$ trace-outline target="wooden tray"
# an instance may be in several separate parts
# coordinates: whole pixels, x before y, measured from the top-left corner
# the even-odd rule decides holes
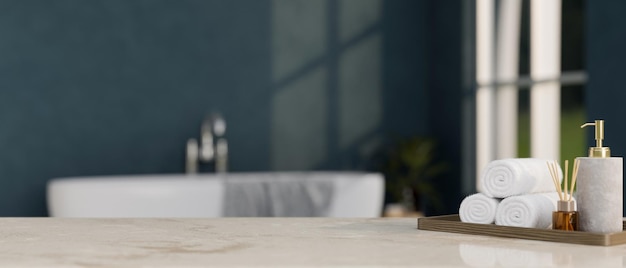
[[[455,215],[436,216],[432,217],[418,218],[418,229],[423,230],[446,232],[465,234],[481,235],[545,241],[588,245],[609,246],[620,245],[626,243],[626,232],[611,233],[607,234],[576,231],[566,231],[546,229],[539,229],[518,227],[500,226],[493,224],[483,224],[467,223],[461,222],[459,216]],[[622,224],[626,225],[626,222]]]

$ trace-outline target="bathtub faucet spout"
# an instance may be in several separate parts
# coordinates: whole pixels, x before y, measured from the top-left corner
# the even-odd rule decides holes
[[[207,163],[214,162],[215,166],[215,171],[219,173],[226,172],[227,170],[228,146],[227,141],[224,137],[226,129],[226,123],[223,117],[219,114],[212,114],[205,119],[201,126],[200,143],[198,146],[198,141],[194,138],[189,139],[187,143],[186,172],[189,174],[198,173],[198,163]]]

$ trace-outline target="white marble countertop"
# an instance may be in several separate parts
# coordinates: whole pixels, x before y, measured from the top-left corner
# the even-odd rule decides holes
[[[315,218],[228,218],[206,219],[74,219],[52,218],[0,218],[0,267],[201,267],[214,266],[297,267],[326,266],[336,267],[347,266],[473,267],[520,266],[534,267],[567,266],[596,267],[622,267],[626,262],[626,245],[609,247],[590,246],[424,231],[416,229],[416,219],[406,218],[353,219]]]

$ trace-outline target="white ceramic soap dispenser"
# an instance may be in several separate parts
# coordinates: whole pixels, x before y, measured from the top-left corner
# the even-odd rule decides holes
[[[604,120],[595,120],[595,123],[586,123],[580,127],[595,126],[595,134],[596,146],[589,148],[589,157],[578,157],[579,163],[577,178],[577,187],[575,195],[579,213],[579,230],[588,232],[607,233],[622,232],[623,206],[623,157],[611,157],[611,153],[609,148],[603,146],[604,132]]]

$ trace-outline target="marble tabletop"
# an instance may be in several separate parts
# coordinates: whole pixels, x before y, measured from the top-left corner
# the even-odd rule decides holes
[[[620,267],[626,264],[626,246],[600,247],[447,233],[417,230],[417,221],[413,218],[345,219],[335,218],[226,218],[204,219],[79,219],[57,218],[0,218],[0,267],[216,267],[257,267],[372,266],[388,267],[393,266],[422,267],[444,266],[449,267],[483,267],[512,266],[543,267],[547,266]]]

